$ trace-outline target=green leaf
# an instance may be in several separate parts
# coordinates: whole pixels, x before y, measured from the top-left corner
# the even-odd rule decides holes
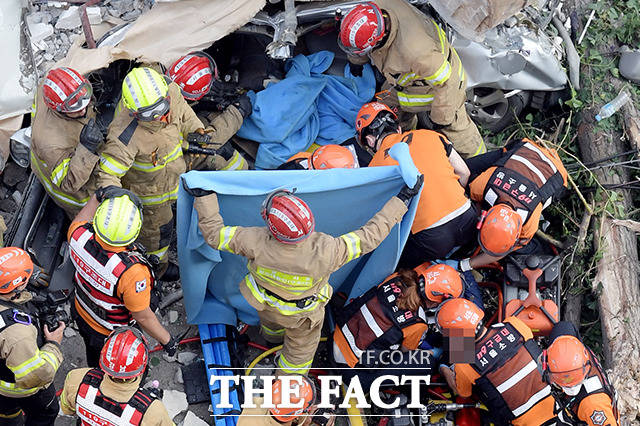
[[[619,72],[618,68],[613,67],[615,68],[610,68],[610,71],[611,73],[614,77],[619,78]]]
[[[156,366],[160,364],[160,359],[156,357],[151,357],[150,362],[151,365],[155,367]]]

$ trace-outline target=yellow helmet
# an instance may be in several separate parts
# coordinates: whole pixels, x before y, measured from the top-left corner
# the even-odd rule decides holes
[[[168,96],[168,85],[164,77],[156,71],[150,68],[144,67],[139,67],[130,71],[124,79],[122,86],[122,97],[124,104],[133,114],[138,120],[145,121],[151,121],[159,119],[168,113],[170,108],[170,100]]]
[[[93,224],[95,232],[100,239],[110,245],[119,247],[128,245],[134,242],[138,236],[142,223],[142,212],[133,202],[127,194],[122,196],[106,199],[99,205],[94,216]]]

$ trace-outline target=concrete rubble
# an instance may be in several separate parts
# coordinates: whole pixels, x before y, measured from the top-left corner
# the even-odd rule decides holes
[[[192,352],[179,352],[177,356],[177,359],[179,363],[183,365],[187,365],[194,361],[197,357],[198,355]]]
[[[163,396],[162,401],[169,415],[169,417],[173,418],[182,412],[188,409],[188,405],[185,393],[180,391],[174,390],[165,390]]]
[[[204,421],[197,416],[192,412],[191,411],[187,411],[187,413],[182,423],[182,425],[187,426],[204,426],[208,423]]]

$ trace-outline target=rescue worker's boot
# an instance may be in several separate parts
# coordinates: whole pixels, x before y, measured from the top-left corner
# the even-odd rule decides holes
[[[176,281],[180,279],[180,273],[178,265],[172,262],[169,262],[164,272],[158,279],[165,282],[169,282]]]

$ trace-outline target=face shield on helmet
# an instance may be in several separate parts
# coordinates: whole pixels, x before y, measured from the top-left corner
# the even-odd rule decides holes
[[[362,106],[357,114],[355,126],[356,130],[356,140],[364,149],[373,150],[368,144],[366,140],[366,135],[372,135],[376,140],[384,133],[390,131],[397,131],[398,127],[397,116],[387,105],[379,102],[371,102]]]
[[[130,71],[125,78],[122,85],[122,99],[126,108],[130,110],[133,116],[140,121],[155,121],[160,119],[170,112],[170,98],[168,95],[168,87],[166,79],[156,71],[150,68],[144,67],[139,67]]]
[[[43,84],[43,98],[48,107],[60,113],[72,113],[81,111],[89,105],[92,95],[92,86],[86,78],[76,71],[67,67],[61,67],[50,70],[45,77]]]

